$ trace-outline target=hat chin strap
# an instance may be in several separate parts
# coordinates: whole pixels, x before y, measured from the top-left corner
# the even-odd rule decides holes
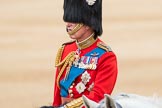
[[[82,23],[79,23],[73,28],[74,29],[68,32],[69,35],[73,35],[78,31],[80,30],[83,25]]]

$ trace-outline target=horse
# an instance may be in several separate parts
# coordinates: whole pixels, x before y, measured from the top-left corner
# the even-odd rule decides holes
[[[162,98],[157,97],[153,96],[155,97],[148,97],[135,94],[121,93],[117,95],[112,97],[110,95],[106,94],[104,95],[104,99],[103,99],[98,103],[95,102],[89,99],[85,96],[83,94],[82,98],[83,97],[84,106],[85,104],[86,108],[162,108]]]

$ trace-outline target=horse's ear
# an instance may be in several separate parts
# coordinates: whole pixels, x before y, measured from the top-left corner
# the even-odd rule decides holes
[[[106,108],[117,108],[115,107],[115,103],[114,100],[110,97],[111,96],[107,94],[103,95],[105,96],[105,102],[106,106],[105,104]]]
[[[99,104],[89,99],[85,96],[83,94],[82,99],[83,97],[83,102],[86,108],[96,108],[98,105]]]

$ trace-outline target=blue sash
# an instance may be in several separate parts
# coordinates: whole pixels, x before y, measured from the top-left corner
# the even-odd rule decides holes
[[[68,90],[71,85],[75,79],[85,71],[85,69],[76,67],[73,65],[72,66],[69,73],[68,77],[65,81],[63,78],[60,82],[60,92],[61,90],[60,95],[63,97],[67,97],[68,95]],[[99,57],[103,55],[106,51],[98,47],[94,49],[86,54],[84,55],[87,56],[91,56],[91,54],[96,53],[98,53],[97,57],[99,58]]]

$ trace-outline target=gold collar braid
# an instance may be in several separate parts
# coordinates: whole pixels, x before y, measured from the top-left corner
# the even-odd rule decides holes
[[[78,23],[73,29],[73,30],[68,32],[69,35],[73,35],[78,31],[80,30],[83,25],[82,23]]]
[[[92,45],[92,44],[96,42],[96,40],[94,38],[94,33],[92,33],[88,38],[80,42],[75,41],[77,42],[76,43],[79,49],[83,49],[87,48]]]

